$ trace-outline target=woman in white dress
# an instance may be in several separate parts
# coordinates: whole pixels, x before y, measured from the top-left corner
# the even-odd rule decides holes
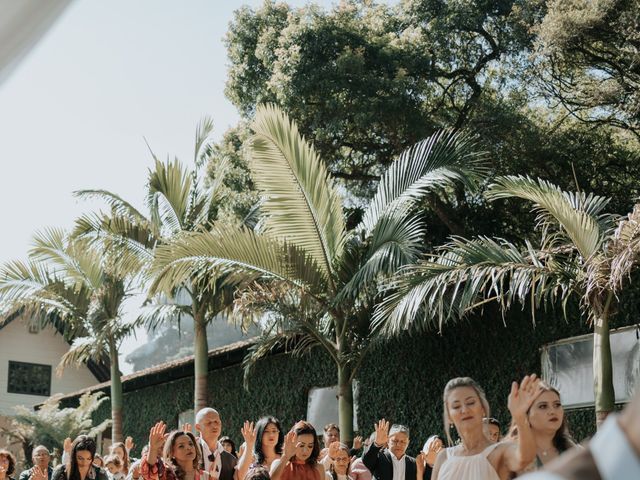
[[[539,393],[539,381],[535,374],[524,378],[520,384],[513,383],[508,399],[508,407],[514,422],[519,428],[520,435],[516,442],[506,442],[494,443],[486,436],[482,418],[490,417],[490,409],[484,391],[475,381],[467,377],[456,378],[449,381],[444,390],[444,427],[451,446],[450,428],[455,427],[461,440],[460,444],[445,449],[438,454],[432,476],[432,480],[507,480],[512,472],[521,470],[534,459],[536,451],[535,442],[527,418],[527,413],[533,401]],[[421,468],[424,464],[424,457],[417,462]]]

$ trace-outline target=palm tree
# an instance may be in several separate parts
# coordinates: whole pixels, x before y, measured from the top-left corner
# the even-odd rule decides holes
[[[582,192],[567,192],[546,181],[522,176],[498,177],[485,193],[490,200],[514,197],[532,202],[537,218],[535,229],[541,234],[537,243],[526,239],[521,246],[501,238],[480,237],[472,239],[455,237],[437,252],[398,273],[387,285],[388,294],[375,313],[375,321],[386,334],[394,334],[412,326],[426,329],[437,326],[441,329],[444,322],[458,319],[487,302],[496,301],[504,312],[517,302],[523,305],[530,301],[532,311],[558,301],[565,307],[570,297],[577,297],[594,330],[594,356],[593,361],[596,421],[598,426],[615,405],[609,332],[609,321],[616,311],[617,295],[640,257],[640,204],[624,219],[604,212],[609,199]]]
[[[249,165],[254,182],[263,197],[260,206],[261,217],[256,230],[217,225],[205,230],[178,237],[157,249],[152,292],[167,291],[195,276],[204,280],[214,281],[224,274],[226,285],[254,282],[240,296],[236,306],[240,313],[267,312],[261,319],[265,332],[245,360],[246,372],[260,358],[279,348],[291,348],[297,355],[319,346],[329,355],[337,369],[340,428],[345,441],[352,438],[353,408],[352,383],[375,333],[371,328],[370,317],[377,291],[376,284],[381,277],[416,259],[421,248],[424,226],[413,209],[424,193],[459,182],[471,185],[482,168],[482,154],[477,153],[474,139],[467,134],[443,131],[405,151],[383,176],[377,192],[359,225],[353,230],[347,230],[343,208],[344,199],[326,167],[313,148],[299,133],[296,124],[274,105],[258,107],[252,127],[255,133],[250,144],[251,156]]]
[[[194,160],[196,169],[190,172],[177,160],[162,162],[151,152],[154,160],[154,168],[149,171],[146,204],[149,214],[145,215],[115,193],[103,190],[83,190],[75,193],[82,198],[97,198],[106,202],[112,211],[84,215],[78,220],[74,235],[80,238],[87,238],[98,241],[104,245],[106,250],[118,252],[118,263],[123,270],[137,275],[143,286],[150,280],[148,271],[154,259],[156,247],[174,239],[206,227],[214,219],[216,203],[220,201],[220,188],[225,166],[224,161],[215,181],[205,188],[198,175],[198,167],[207,161],[211,152],[210,136],[213,129],[213,122],[205,117],[196,128],[196,140]],[[222,277],[217,283],[205,282],[196,278],[186,278],[163,295],[150,295],[138,321],[154,329],[164,322],[179,321],[182,316],[191,316],[194,321],[194,365],[195,373],[194,406],[196,411],[207,406],[208,343],[206,327],[216,316],[227,309],[233,302],[234,288],[226,285]]]
[[[123,321],[121,305],[131,290],[127,275],[121,273],[117,268],[112,256],[106,256],[83,240],[72,239],[62,229],[48,229],[36,235],[34,244],[27,262],[15,261],[8,263],[0,269],[0,298],[4,306],[3,319],[20,311],[35,319],[44,319],[62,326],[66,337],[73,340],[70,348],[63,356],[58,367],[59,375],[66,366],[83,364],[90,360],[110,365],[112,420],[112,438],[116,441],[122,441],[122,388],[118,355],[119,347],[124,338],[131,334],[135,326],[132,322]]]

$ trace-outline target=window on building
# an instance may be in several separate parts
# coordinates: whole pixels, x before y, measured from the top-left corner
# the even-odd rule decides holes
[[[52,367],[49,365],[45,365],[21,362],[13,361],[9,361],[7,393],[34,395],[43,396],[50,396]]]
[[[567,408],[589,407],[594,405],[593,372],[593,335],[585,335],[566,339],[546,345],[542,349],[542,369],[543,379],[559,390],[563,405]],[[610,337],[612,356],[615,397],[616,403],[624,403],[629,401],[636,385],[640,385],[640,330],[635,326],[619,329],[611,332]]]
[[[308,396],[307,421],[312,424],[318,433],[321,434],[325,425],[332,423],[338,424],[338,386],[315,388],[311,389]],[[354,415],[353,418],[353,426],[354,430],[358,430],[357,416],[358,394],[358,382],[354,380],[353,385]]]

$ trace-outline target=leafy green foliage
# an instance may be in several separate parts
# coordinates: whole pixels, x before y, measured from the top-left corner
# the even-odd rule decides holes
[[[111,425],[110,412],[98,422],[93,423],[93,416],[102,405],[108,405],[109,397],[104,396],[104,392],[97,392],[92,394],[86,393],[79,397],[78,404],[75,408],[60,408],[60,395],[55,395],[46,399],[40,407],[36,410],[22,406],[15,407],[16,414],[9,417],[9,425],[1,428],[0,432],[10,440],[21,442],[27,462],[31,462],[31,450],[38,445],[44,445],[57,456],[61,454],[64,441],[66,437],[74,438],[81,434],[85,434],[95,437]]]

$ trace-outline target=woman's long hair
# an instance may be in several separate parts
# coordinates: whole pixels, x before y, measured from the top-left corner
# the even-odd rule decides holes
[[[284,441],[284,435],[280,423],[277,418],[271,416],[267,416],[259,419],[256,425],[256,441],[254,447],[254,454],[257,464],[263,465],[266,460],[262,445],[262,440],[265,430],[269,424],[273,424],[278,430],[278,440],[275,446],[275,452],[277,455],[281,455]]]
[[[67,469],[67,480],[81,480],[81,478],[77,462],[76,453],[80,451],[90,451],[92,462],[95,457],[96,449],[96,443],[92,438],[86,435],[80,435],[72,443],[69,462]],[[94,468],[92,463],[89,469]]]
[[[340,443],[338,449],[339,451],[343,451],[346,452],[348,457],[350,452],[349,448],[346,444],[342,443]],[[329,472],[333,478],[333,480],[338,480],[338,476],[336,472],[335,473],[334,465],[335,464],[331,463]],[[349,476],[350,472],[350,462],[347,463],[347,468],[345,473],[347,477]]]
[[[553,446],[557,449],[559,453],[562,453],[576,445],[570,433],[566,414],[563,410],[563,419],[561,424],[555,434],[552,440]],[[540,381],[540,394],[550,391],[556,394],[561,402],[561,397],[559,391],[544,381]],[[518,435],[517,426],[512,422],[507,438],[516,439]],[[529,415],[529,411],[527,411],[527,416]]]
[[[304,462],[308,464],[315,465],[316,464],[320,453],[320,446],[317,434],[315,428],[309,423],[305,421],[299,421],[294,425],[293,429],[296,435],[300,435],[309,434],[313,436],[314,441],[314,445],[310,457]]]
[[[185,435],[189,437],[196,453],[193,463],[194,469],[198,470],[201,460],[201,452],[196,439],[193,433],[180,430],[174,430],[169,435],[165,442],[163,450],[163,462],[167,467],[172,469],[179,480],[184,480],[185,476],[185,472],[176,462],[173,457],[173,449],[178,438]]]
[[[130,462],[129,453],[126,448],[124,442],[116,442],[110,446],[110,453],[115,454],[115,450],[121,447],[124,453],[124,457],[122,460],[122,470],[126,477],[129,470]]]

